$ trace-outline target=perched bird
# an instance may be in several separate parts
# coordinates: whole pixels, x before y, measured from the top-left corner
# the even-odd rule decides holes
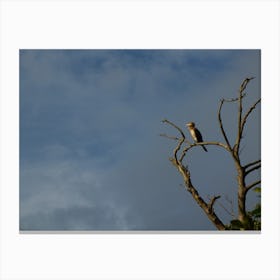
[[[201,134],[199,130],[195,127],[195,123],[194,122],[190,122],[186,124],[186,126],[188,129],[191,135],[195,142],[200,143],[198,142],[203,142],[203,139]],[[206,151],[207,153],[207,150],[205,146],[203,145],[201,145],[205,152]]]

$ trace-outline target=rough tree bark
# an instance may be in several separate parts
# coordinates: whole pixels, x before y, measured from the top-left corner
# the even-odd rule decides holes
[[[177,169],[183,179],[186,190],[191,194],[193,198],[203,210],[211,222],[215,225],[218,230],[225,230],[229,228],[228,226],[224,224],[214,211],[214,203],[222,196],[212,196],[207,203],[202,197],[201,197],[196,188],[192,183],[191,176],[188,166],[184,165],[183,161],[186,157],[188,151],[194,147],[200,145],[213,145],[222,148],[230,154],[235,164],[237,175],[237,183],[238,189],[237,193],[238,209],[238,219],[244,227],[243,229],[250,229],[250,223],[248,223],[248,216],[246,208],[246,197],[249,190],[261,183],[261,179],[246,185],[246,176],[261,167],[261,160],[259,159],[244,165],[241,163],[240,156],[240,145],[246,122],[249,116],[262,99],[258,99],[249,109],[244,115],[243,112],[243,105],[242,103],[243,99],[246,95],[245,90],[248,84],[255,77],[244,79],[239,89],[237,98],[227,99],[221,99],[218,111],[218,120],[221,133],[226,143],[218,142],[211,142],[191,143],[187,141],[183,130],[177,125],[166,119],[162,121],[162,122],[175,128],[180,133],[180,137],[165,135],[167,134],[161,134],[161,136],[174,140],[178,142],[173,152],[173,157],[169,159]],[[221,114],[222,108],[225,102],[233,102],[238,104],[237,124],[238,130],[237,128],[236,138],[233,147],[225,131]],[[186,146],[182,147],[184,143]]]

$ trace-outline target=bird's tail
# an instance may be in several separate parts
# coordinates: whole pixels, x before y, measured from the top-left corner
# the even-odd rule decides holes
[[[204,151],[208,152],[208,151],[204,145],[201,145],[204,150]]]

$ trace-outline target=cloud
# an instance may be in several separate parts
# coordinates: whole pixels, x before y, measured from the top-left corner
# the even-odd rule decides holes
[[[116,207],[108,189],[99,182],[102,175],[95,173],[94,169],[89,169],[77,161],[57,160],[39,166],[26,164],[21,169],[20,211],[21,219],[21,230],[38,230],[77,229],[81,230],[92,229],[115,229],[119,227],[126,228],[126,224],[124,218],[125,211],[120,206]]]

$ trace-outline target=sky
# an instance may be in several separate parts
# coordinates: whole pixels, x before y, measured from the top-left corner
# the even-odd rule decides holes
[[[20,61],[20,230],[98,230],[102,231],[133,230],[154,231],[217,230],[183,186],[183,180],[169,160],[176,145],[175,141],[160,136],[161,132],[178,137],[178,132],[160,121],[167,118],[185,130],[188,141],[192,141],[185,127],[186,122],[194,121],[201,132],[205,141],[223,141],[219,128],[217,113],[220,99],[236,97],[240,85],[246,77],[256,77],[248,85],[244,102],[244,111],[260,97],[261,71],[259,50],[24,50],[19,51]],[[225,224],[233,218],[224,209],[233,209],[236,215],[237,192],[236,175],[233,162],[229,155],[217,147],[207,146],[208,154],[199,147],[194,147],[186,157],[194,186],[206,201],[214,195],[222,195],[215,205],[215,211]],[[260,105],[249,117],[241,144],[243,164],[260,158]],[[232,142],[236,133],[237,110],[234,103],[224,104],[222,112],[227,133]],[[259,200],[253,191],[248,196],[247,205],[250,210]],[[258,171],[248,179],[253,181],[261,175]]]

